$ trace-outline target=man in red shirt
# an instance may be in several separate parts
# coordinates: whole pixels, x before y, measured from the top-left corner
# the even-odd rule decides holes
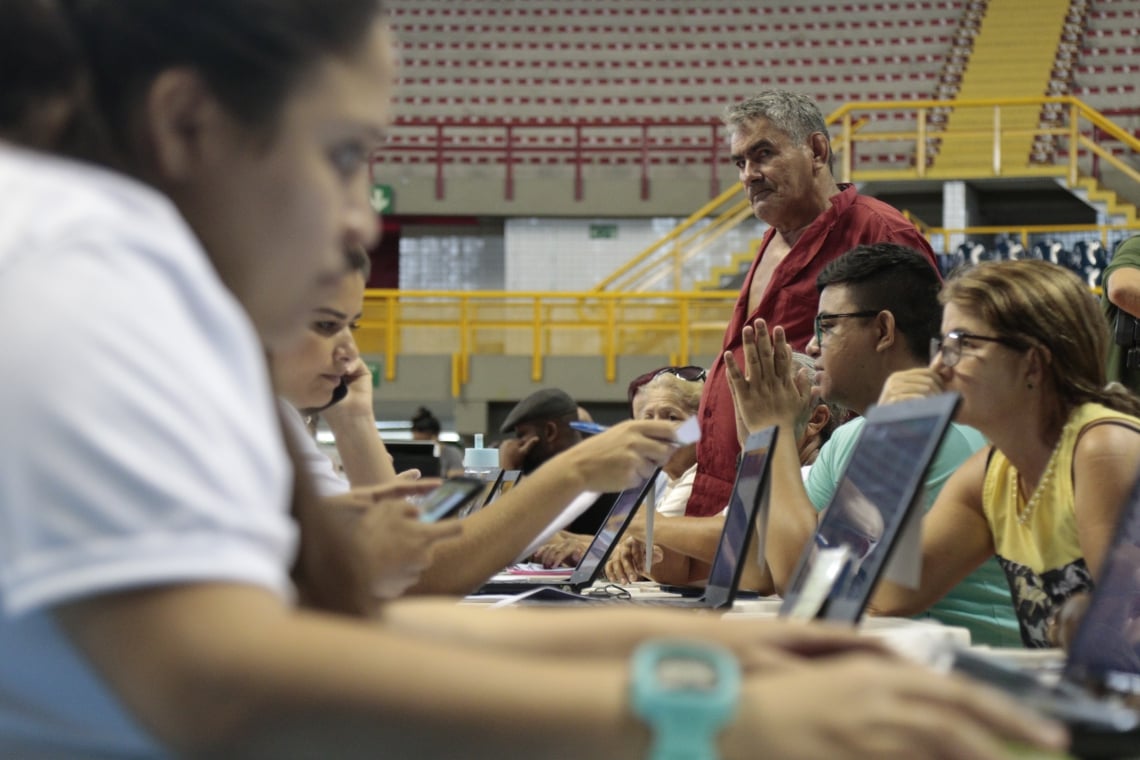
[[[831,173],[832,157],[828,130],[821,112],[811,99],[801,94],[769,90],[729,108],[723,118],[730,133],[732,157],[756,217],[770,225],[746,278],[725,335],[722,351],[710,368],[698,413],[702,434],[697,450],[698,470],[685,514],[701,516],[718,514],[727,504],[733,483],[738,450],[734,408],[725,375],[723,353],[730,351],[742,361],[741,328],[762,317],[771,325],[782,325],[792,348],[802,351],[812,336],[819,296],[814,281],[825,265],[857,245],[888,241],[913,248],[928,256],[933,267],[937,268],[930,244],[900,212],[883,202],[859,195],[852,185],[839,185]]]

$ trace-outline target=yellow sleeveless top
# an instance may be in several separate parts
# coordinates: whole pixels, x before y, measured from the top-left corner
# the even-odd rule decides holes
[[[1029,498],[1033,506],[1030,512],[1017,486],[1018,471],[1000,451],[994,450],[987,465],[983,486],[983,508],[992,534],[997,557],[1005,572],[1021,628],[1022,639],[1027,647],[1048,647],[1047,628],[1051,615],[1072,595],[1092,588],[1092,578],[1080,549],[1074,507],[1073,458],[1078,437],[1087,427],[1107,422],[1119,422],[1140,430],[1140,419],[1095,403],[1085,403],[1071,412],[1036,493]]]

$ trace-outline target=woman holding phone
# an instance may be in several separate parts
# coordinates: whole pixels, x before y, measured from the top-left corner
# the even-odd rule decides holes
[[[396,476],[392,461],[375,426],[371,375],[360,355],[353,336],[362,314],[364,291],[370,265],[366,250],[354,248],[346,251],[349,270],[331,292],[311,312],[305,329],[293,344],[271,354],[270,363],[275,388],[286,404],[283,415],[301,441],[308,470],[321,494],[331,495],[345,492],[351,487],[359,488],[390,483]],[[318,412],[333,433],[344,475],[338,473],[330,459],[315,445],[306,422]]]

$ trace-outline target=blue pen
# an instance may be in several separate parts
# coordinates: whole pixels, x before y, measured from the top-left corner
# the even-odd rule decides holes
[[[589,435],[597,434],[605,431],[609,427],[592,422],[576,421],[577,420],[568,422],[570,427],[583,433]]]

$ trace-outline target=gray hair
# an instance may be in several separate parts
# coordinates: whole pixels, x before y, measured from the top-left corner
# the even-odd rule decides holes
[[[803,410],[796,422],[796,435],[797,439],[802,435],[811,414],[820,403],[825,404],[828,408],[830,415],[829,422],[821,432],[822,438],[825,442],[846,413],[844,408],[833,403],[826,401],[814,394],[807,408]],[[814,359],[806,354],[794,351],[791,356],[797,372],[799,368],[807,368],[808,376],[813,386],[816,384],[817,376]]]
[[[827,141],[829,156],[829,169],[831,164],[830,135],[824,118],[817,104],[809,97],[800,93],[782,90],[765,90],[752,97],[727,107],[722,116],[722,120],[730,133],[734,133],[759,118],[767,119],[774,127],[787,135],[795,144],[806,144],[813,133],[821,132]]]
[[[666,372],[656,376],[639,388],[636,395],[640,395],[642,391],[653,390],[666,390],[671,393],[677,404],[690,416],[697,414],[705,380],[690,381]]]

